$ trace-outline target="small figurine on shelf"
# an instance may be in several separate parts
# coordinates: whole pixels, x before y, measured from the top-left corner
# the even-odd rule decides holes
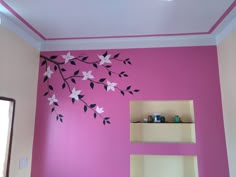
[[[154,114],[153,115],[153,122],[156,123],[160,123],[161,122],[161,118],[160,114],[156,113]]]
[[[166,121],[165,122],[165,117],[163,116],[161,116],[161,123],[165,123]]]
[[[148,123],[148,118],[144,118],[143,122],[146,123]]]
[[[174,122],[177,123],[182,123],[183,122],[179,115],[176,115],[174,118]]]
[[[148,118],[148,123],[152,123],[153,121],[152,115],[149,115]]]

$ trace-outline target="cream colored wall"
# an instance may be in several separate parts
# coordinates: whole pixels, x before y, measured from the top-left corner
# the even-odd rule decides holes
[[[230,174],[231,177],[235,177],[236,175],[236,167],[235,169],[236,163],[236,127],[235,129],[236,123],[236,69],[236,28],[232,33],[227,36],[217,47],[218,51],[220,78],[221,85],[222,101],[223,105],[224,123],[225,128],[226,140],[228,155]]]
[[[31,168],[32,150],[34,127],[35,118],[37,85],[38,73],[39,51],[35,49],[28,44],[13,33],[4,28],[0,26],[0,95],[2,96],[14,98],[16,101],[16,107],[14,127],[13,144],[12,155],[10,167],[10,177],[30,177]],[[19,169],[19,160],[26,157],[28,159],[28,163],[27,168]]]

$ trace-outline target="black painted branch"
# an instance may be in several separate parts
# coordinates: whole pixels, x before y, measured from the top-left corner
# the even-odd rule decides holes
[[[40,56],[40,57],[52,63],[53,63],[58,66],[64,64],[64,62],[58,62],[55,60],[53,60],[45,56],[41,55]]]

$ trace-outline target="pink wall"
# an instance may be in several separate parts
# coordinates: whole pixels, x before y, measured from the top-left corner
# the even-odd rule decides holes
[[[63,124],[55,120],[55,114],[50,112],[49,101],[43,95],[47,89],[46,85],[43,81],[46,66],[40,67],[39,76],[37,110],[33,151],[32,173],[32,177],[129,177],[130,173],[130,154],[157,154],[198,155],[199,177],[229,177],[224,132],[221,101],[216,46],[209,46],[207,47],[190,47],[168,48],[138,49],[114,50],[109,50],[108,53],[113,54],[120,53],[119,59],[131,58],[132,65],[124,65],[118,62],[112,61],[114,71],[126,71],[129,77],[121,79],[118,76],[106,77],[107,79],[117,83],[122,89],[131,84],[133,88],[140,89],[140,92],[130,95],[122,96],[117,90],[106,92],[103,86],[96,85],[93,91],[89,86],[89,82],[85,81],[79,81],[77,86],[82,92],[89,103],[95,103],[104,108],[104,115],[111,117],[111,124],[104,126],[101,118],[94,119],[91,110],[84,113],[82,102],[77,102],[73,105],[69,97],[68,91],[61,89],[62,82],[60,79],[59,74],[54,72],[50,81],[54,88],[58,101],[59,106],[56,110],[64,115]],[[170,144],[164,143],[158,144],[131,144],[129,140],[129,100],[185,100],[193,98],[194,102],[197,144]],[[105,50],[96,50],[92,51],[70,51],[73,56],[84,55],[88,55],[90,60],[98,59],[97,55],[103,54]],[[104,70],[91,67],[96,80],[104,76]],[[42,54],[47,56],[56,55],[65,55],[67,51],[59,52],[43,52]],[[82,71],[88,71],[88,66],[78,64]],[[74,72],[76,67],[69,64],[67,71],[72,70]]]

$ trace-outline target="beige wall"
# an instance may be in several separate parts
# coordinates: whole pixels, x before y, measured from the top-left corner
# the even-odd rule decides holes
[[[217,46],[218,50],[219,63],[220,77],[222,97],[223,108],[224,120],[225,131],[226,135],[226,139],[228,155],[230,174],[231,177],[235,177],[236,175],[236,170],[235,165],[236,167],[236,30],[235,30],[230,34]]]
[[[21,39],[13,33],[0,26],[0,95],[2,96],[14,98],[16,101],[16,107],[14,127],[13,144],[12,155],[10,167],[10,177],[30,177],[31,166],[33,138],[35,117],[36,103],[37,82],[38,76],[38,71],[39,51],[33,48],[27,43]],[[19,169],[19,160],[26,157],[28,159],[28,163],[27,167],[23,169]]]

